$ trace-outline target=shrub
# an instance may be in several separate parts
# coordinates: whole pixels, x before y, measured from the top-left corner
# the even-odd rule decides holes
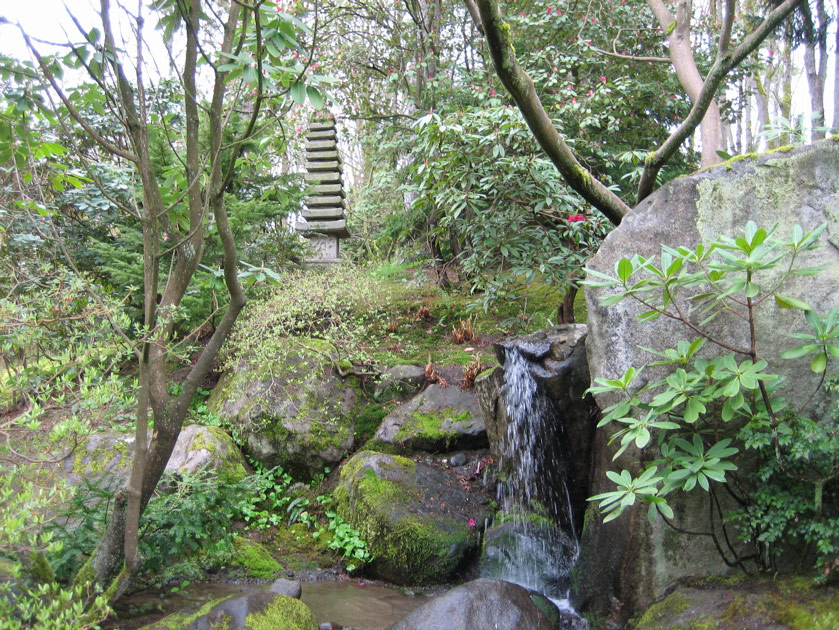
[[[649,309],[640,315],[643,321],[665,316],[689,328],[697,336],[661,353],[656,365],[672,365],[673,371],[662,380],[637,388],[638,369],[632,367],[619,379],[597,379],[590,393],[620,393],[623,399],[605,409],[599,427],[617,423],[622,427],[610,439],[619,442],[615,460],[630,446],[659,449],[655,460],[642,464],[636,476],[626,470],[606,472],[617,488],[593,497],[609,522],[638,501],[648,502],[651,521],[660,513],[669,523],[674,515],[668,503],[669,494],[702,489],[717,506],[716,486],[740,475],[734,456],[747,450],[756,452],[759,466],[748,483],[728,483],[728,489],[743,507],[726,515],[729,521],[739,522],[741,535],[754,546],[758,565],[771,567],[783,544],[798,544],[803,557],[815,549],[821,569],[828,574],[836,567],[839,547],[839,505],[825,505],[825,495],[836,491],[830,484],[839,476],[839,425],[836,411],[829,417],[809,419],[786,404],[782,379],[766,371],[768,365],[756,350],[781,339],[756,340],[755,309],[769,305],[802,310],[812,332],[792,335],[800,344],[782,353],[784,360],[808,359],[811,371],[825,375],[831,358],[839,358],[839,313],[834,309],[821,317],[804,302],[781,293],[786,282],[798,274],[814,274],[820,270],[800,267],[796,261],[802,252],[815,249],[824,225],[806,234],[796,225],[786,241],[749,221],[743,235],[736,238],[721,237],[709,246],[702,244],[693,249],[662,247],[660,262],[636,256],[618,261],[614,277],[589,270],[592,285],[618,289],[602,301],[606,306],[631,297]],[[733,347],[713,337],[706,325],[724,311],[738,313],[749,333],[746,347]],[[737,563],[740,559],[726,540],[716,541]],[[765,272],[778,268],[783,271],[773,276]],[[704,345],[715,350],[699,354]]]

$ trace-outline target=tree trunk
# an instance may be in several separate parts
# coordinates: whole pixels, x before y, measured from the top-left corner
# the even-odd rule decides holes
[[[804,51],[804,65],[807,77],[812,115],[812,140],[825,138],[825,132],[819,128],[825,125],[824,88],[826,76],[827,55],[826,42],[826,22],[827,18],[824,5],[824,0],[816,0],[816,20],[813,19],[813,15],[808,2],[801,2],[801,13],[804,25],[805,42]]]
[[[570,284],[557,311],[557,324],[562,324],[575,323],[574,304],[578,292],[578,288],[575,284]]]
[[[834,69],[834,78],[833,115],[832,128],[834,133],[839,132],[839,28],[837,28],[835,38]],[[836,0],[836,15],[839,15],[839,0]]]
[[[204,172],[199,137],[198,91],[196,81],[202,3],[194,1],[184,18],[188,25],[183,75],[186,121],[186,179],[189,184],[186,200],[189,211],[189,227],[185,236],[169,224],[150,157],[142,76],[142,41],[139,28],[143,22],[138,18],[137,86],[136,93],[124,76],[123,69],[115,55],[111,62],[119,87],[119,96],[143,189],[144,281],[144,319],[147,332],[139,358],[140,388],[138,395],[137,424],[132,472],[125,490],[118,494],[104,535],[88,563],[76,577],[77,583],[92,580],[105,587],[111,601],[122,595],[141,566],[138,550],[139,520],[165,470],[193,397],[246,301],[238,280],[236,247],[224,206],[224,189],[230,178],[244,138],[234,148],[228,172],[222,172],[222,120],[226,73],[216,71],[212,103],[207,112],[210,123],[211,152],[207,159],[210,171],[209,185],[205,188],[198,184]],[[166,363],[174,330],[173,312],[181,302],[201,259],[205,238],[203,228],[209,205],[224,252],[224,278],[230,297],[230,305],[184,381],[179,395],[174,399],[168,392],[169,378]],[[157,302],[161,230],[167,231],[168,242],[176,243],[171,252],[173,262],[159,306]],[[238,4],[233,3],[225,25],[222,51],[231,52],[240,9]],[[101,14],[106,45],[115,51],[109,16],[109,0],[101,0]],[[154,419],[154,432],[147,446],[146,426],[149,412]],[[252,131],[261,100],[257,98],[247,135]]]
[[[669,32],[668,39],[670,46],[670,58],[680,83],[692,102],[697,102],[704,85],[704,80],[699,71],[695,61],[690,35],[690,2],[686,0],[679,0],[675,19],[662,0],[648,0],[648,4],[655,15],[664,33]],[[719,108],[715,101],[712,101],[700,123],[700,133],[702,149],[701,156],[701,166],[708,166],[723,161],[717,152],[724,149],[723,130]]]

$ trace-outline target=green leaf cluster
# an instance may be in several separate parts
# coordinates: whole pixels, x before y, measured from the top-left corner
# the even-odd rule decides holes
[[[617,395],[618,400],[605,409],[598,427],[617,426],[609,441],[617,443],[615,461],[630,449],[656,448],[657,454],[640,465],[638,474],[607,472],[616,489],[593,496],[608,522],[639,501],[649,503],[649,517],[675,518],[667,499],[675,492],[705,491],[713,497],[715,484],[726,484],[743,507],[726,518],[739,524],[741,535],[757,549],[759,561],[769,566],[781,543],[804,543],[804,556],[814,546],[819,552],[819,562],[827,566],[836,559],[838,506],[825,510],[824,494],[839,475],[839,442],[834,431],[835,419],[812,420],[789,408],[783,396],[784,380],[766,370],[769,364],[758,355],[757,348],[784,338],[757,341],[754,322],[758,308],[798,309],[812,332],[787,335],[802,343],[781,353],[786,360],[810,359],[810,370],[826,375],[832,359],[839,357],[839,315],[835,309],[820,315],[801,299],[781,292],[794,276],[818,274],[821,268],[798,265],[800,253],[816,249],[824,224],[807,233],[795,225],[786,239],[777,236],[777,226],[767,231],[750,221],[736,238],[722,236],[709,245],[701,244],[694,248],[662,246],[659,259],[634,256],[617,261],[613,275],[590,270],[584,284],[613,290],[601,299],[606,306],[631,298],[647,309],[638,316],[643,322],[666,317],[697,335],[666,350],[645,349],[661,358],[649,364],[673,369],[660,380],[650,383],[638,378],[646,366],[632,367],[619,379],[596,378],[589,393]],[[708,324],[724,313],[735,316],[744,324],[746,343],[719,340]],[[744,484],[736,457],[749,450],[757,452],[759,464],[751,486]]]

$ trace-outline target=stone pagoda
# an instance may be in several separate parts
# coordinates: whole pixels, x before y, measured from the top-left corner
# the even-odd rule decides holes
[[[312,121],[305,142],[307,173],[305,177],[306,182],[312,186],[312,192],[305,202],[305,207],[302,212],[303,221],[296,221],[295,230],[308,238],[316,253],[315,257],[308,262],[337,262],[339,258],[339,239],[349,237],[344,213],[346,206],[342,180],[342,171],[341,160],[337,150],[337,140],[334,120]]]

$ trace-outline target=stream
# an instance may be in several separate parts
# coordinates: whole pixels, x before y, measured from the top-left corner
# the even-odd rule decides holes
[[[318,623],[330,622],[347,627],[369,630],[383,630],[426,602],[436,593],[417,593],[360,581],[317,581],[313,582],[301,582],[302,592],[301,600],[308,605],[313,612]],[[129,595],[119,602],[117,617],[102,624],[103,630],[135,630],[160,619],[167,614],[178,611],[198,608],[209,600],[237,594],[255,588],[267,588],[268,585],[209,583],[195,583],[178,590],[170,588],[146,590]]]

